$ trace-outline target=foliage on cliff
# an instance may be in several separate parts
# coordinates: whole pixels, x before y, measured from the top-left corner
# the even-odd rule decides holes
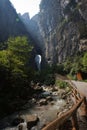
[[[68,58],[67,59],[64,63],[64,69],[68,74],[73,75],[77,75],[75,74],[79,72],[86,73],[87,73],[87,52],[82,53],[77,55],[73,58],[74,57],[70,58],[72,57]]]

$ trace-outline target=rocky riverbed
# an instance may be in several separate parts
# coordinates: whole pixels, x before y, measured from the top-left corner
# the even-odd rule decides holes
[[[34,88],[38,91],[39,91],[39,93],[32,96],[31,100],[30,100],[22,107],[21,111],[15,113],[7,117],[6,117],[0,121],[0,130],[40,130],[51,121],[58,117],[59,116],[63,113],[67,111],[71,108],[73,104],[69,96],[70,94],[69,88],[63,89],[58,89],[58,87],[54,86],[55,87],[47,86],[41,86],[41,87],[37,85],[38,86]]]

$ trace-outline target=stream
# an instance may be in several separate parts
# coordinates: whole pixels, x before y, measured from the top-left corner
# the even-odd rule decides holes
[[[30,101],[26,104],[25,105],[20,112],[16,112],[11,115],[6,117],[0,121],[0,130],[18,130],[18,127],[16,126],[12,127],[14,126],[11,126],[12,121],[19,115],[20,115],[25,118],[26,116],[30,115],[34,114],[32,115],[37,115],[39,118],[39,123],[38,121],[37,126],[34,126],[33,129],[30,130],[42,130],[40,129],[51,121],[55,119],[57,117],[57,113],[63,111],[65,106],[66,106],[66,100],[61,99],[58,95],[55,94],[55,96],[52,92],[51,96],[53,99],[53,101],[49,101],[47,105],[40,105],[38,102],[40,101],[35,102],[37,103],[32,103],[30,106],[30,102],[32,101]],[[45,97],[50,95],[50,94],[48,91],[47,93],[43,93],[44,96],[45,94]]]

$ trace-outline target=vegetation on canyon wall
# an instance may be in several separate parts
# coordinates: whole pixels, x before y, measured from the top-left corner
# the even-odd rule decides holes
[[[79,54],[73,57],[69,57],[65,60],[66,61],[60,64],[50,66],[48,65],[45,69],[45,70],[40,71],[42,72],[38,72],[34,75],[36,75],[35,78],[36,76],[35,80],[34,78],[35,82],[40,82],[47,85],[52,85],[56,83],[55,77],[55,73],[56,74],[66,75],[64,76],[68,75],[70,77],[68,78],[75,79],[76,81],[77,77],[76,76],[78,72],[82,73],[83,75],[82,74],[83,79],[86,79],[87,69],[87,52],[86,52]]]
[[[87,73],[87,52],[82,53],[84,54],[79,54],[73,58],[73,56],[71,59],[71,57],[67,59],[64,63],[64,68],[66,72],[72,74],[70,75],[74,75],[79,72]]]

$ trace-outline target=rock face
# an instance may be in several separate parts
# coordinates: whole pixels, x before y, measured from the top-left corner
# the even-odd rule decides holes
[[[40,10],[39,14],[34,17],[30,20],[31,24],[32,31],[30,32],[34,32],[34,38],[36,39],[37,43],[42,50],[42,54],[45,55],[46,61],[51,64],[54,63],[60,63],[66,59],[67,57],[72,56],[80,51],[82,51],[84,50],[82,46],[82,44],[85,44],[85,45],[87,49],[87,44],[85,43],[87,42],[83,43],[83,40],[86,41],[87,41],[87,1],[85,0],[46,0],[42,0],[40,6]],[[87,50],[86,48],[85,50]]]
[[[15,9],[11,3],[10,0],[0,0],[0,42],[1,43],[5,42],[9,37],[20,36],[27,36],[29,40],[34,47],[34,48],[31,55],[31,60],[30,58],[31,62],[30,65],[34,67],[35,65],[34,59],[36,54],[36,49],[38,48],[36,44],[35,45],[35,40],[33,40],[33,39],[29,32],[28,28],[26,28],[26,26],[28,27],[29,25],[29,19],[30,21],[29,15],[30,14],[26,13],[22,16],[19,14],[17,14]],[[1,45],[0,48],[1,49],[3,49],[2,43]]]
[[[42,0],[40,4],[40,12],[31,19],[29,17],[28,13],[26,13],[23,15],[17,15],[16,11],[13,6],[10,2],[9,0],[1,0],[0,3],[0,42],[2,42],[8,39],[8,37],[12,36],[25,35],[29,35],[29,32],[36,43],[36,54],[40,54],[42,57],[42,59],[46,59],[46,62],[50,64],[56,63],[60,63],[66,59],[67,57],[75,55],[79,51],[87,51],[87,0],[53,0]],[[44,61],[41,62],[44,63]]]
[[[41,47],[42,49],[44,45],[43,44],[43,38],[41,30],[40,32],[41,27],[39,26],[40,18],[39,14],[37,14],[30,20],[30,24],[29,31],[34,39],[35,39],[36,43],[39,48],[38,52],[39,50],[39,54],[41,54],[40,49],[42,52],[43,50],[44,49],[41,50]]]
[[[20,19],[17,13],[16,12],[16,11],[13,6],[9,0],[0,0],[0,42],[2,42],[8,39],[8,37],[13,36],[17,36],[21,35],[19,36],[26,35],[28,36],[29,35],[23,23]]]
[[[19,13],[18,15],[20,19],[21,19],[25,26],[28,32],[29,32],[30,22],[29,12],[28,14],[27,12],[22,15]]]
[[[35,53],[34,57],[34,59],[36,55],[41,55],[42,56],[43,55],[41,66],[41,68],[43,68],[45,61],[44,53],[43,52],[43,48],[42,50],[43,46],[42,37],[39,30],[38,22],[39,16],[37,15],[35,15],[31,20],[28,13],[24,13],[23,15],[19,14],[20,19],[21,19],[25,26],[27,30],[31,36],[34,41],[35,45],[34,43],[35,49],[34,55]],[[37,66],[35,66],[35,67],[37,71]],[[34,63],[35,65],[37,64],[35,63]]]

